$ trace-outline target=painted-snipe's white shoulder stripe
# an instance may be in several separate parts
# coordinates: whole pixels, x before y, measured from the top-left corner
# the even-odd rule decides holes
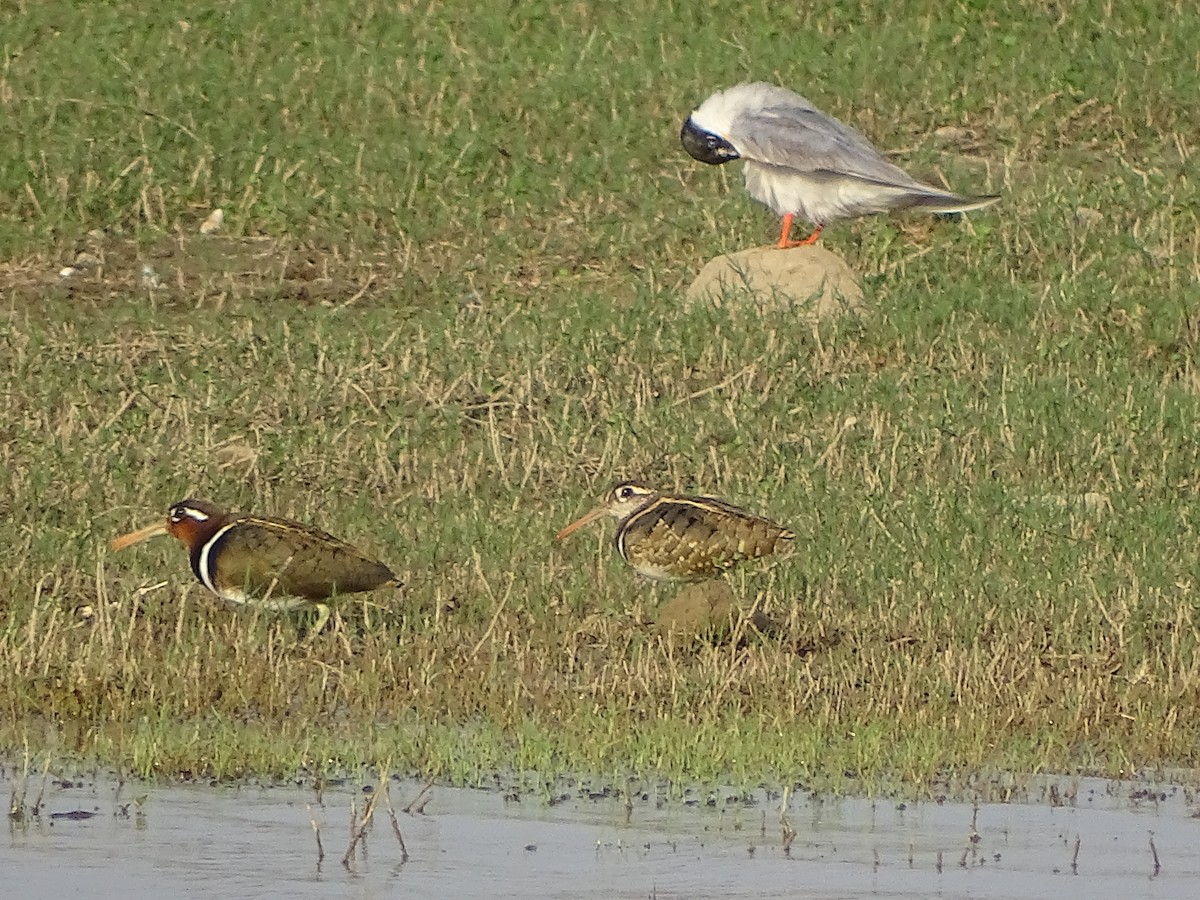
[[[215,582],[213,568],[209,565],[210,554],[220,542],[225,534],[239,523],[235,521],[222,526],[201,548],[198,565],[199,574],[206,587],[216,595],[225,599],[233,600],[242,598],[245,594],[239,590],[231,589],[228,593],[238,595],[231,597],[226,597],[227,592],[221,590]]]

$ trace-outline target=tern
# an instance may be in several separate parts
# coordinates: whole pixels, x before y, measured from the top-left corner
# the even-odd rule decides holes
[[[919,181],[889,161],[859,132],[817,109],[805,97],[779,86],[761,82],[740,84],[709,96],[684,122],[680,136],[683,147],[694,159],[716,166],[741,159],[745,164],[746,191],[783,218],[779,249],[814,244],[825,226],[837,220],[913,207],[936,213],[958,213],[989,206],[1000,198],[996,195],[962,196]],[[792,223],[797,215],[811,222],[816,229],[804,240],[791,240]]]

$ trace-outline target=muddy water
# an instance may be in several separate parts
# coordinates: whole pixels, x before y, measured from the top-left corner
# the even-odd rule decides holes
[[[23,801],[24,817],[10,820],[0,843],[0,896],[32,898],[250,897],[773,898],[1042,898],[1050,896],[1104,898],[1200,897],[1200,820],[1191,788],[1086,780],[1040,781],[1013,803],[897,802],[792,795],[786,817],[795,834],[786,853],[779,795],[698,794],[675,798],[649,790],[631,805],[574,783],[538,796],[435,787],[422,815],[399,811],[423,785],[393,781],[390,791],[408,858],[405,862],[382,803],[353,860],[341,864],[350,841],[352,807],[361,811],[367,796],[356,783],[328,787],[321,797],[302,787],[118,785],[111,780],[22,778],[0,771],[0,793]],[[317,824],[326,857],[319,863],[313,818]],[[45,791],[36,815],[29,813],[40,791]]]

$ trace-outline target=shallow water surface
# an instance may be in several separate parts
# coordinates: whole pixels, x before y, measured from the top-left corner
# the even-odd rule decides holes
[[[795,794],[788,799],[787,820],[795,834],[786,850],[779,795],[719,793],[674,797],[648,790],[628,805],[607,791],[578,786],[537,796],[434,786],[421,814],[400,811],[424,786],[395,780],[389,790],[408,858],[406,862],[382,801],[354,858],[342,866],[351,835],[352,808],[360,815],[369,795],[350,783],[317,792],[300,786],[171,786],[117,783],[108,779],[25,779],[0,770],[0,790],[24,803],[25,817],[12,818],[0,848],[3,892],[28,898],[248,897],[777,898],[1040,898],[1059,894],[1097,899],[1194,897],[1200,890],[1200,824],[1193,790],[1175,785],[1061,779],[1022,791],[1023,803],[905,803]],[[319,863],[315,819],[326,856]],[[37,814],[29,812],[44,791]]]

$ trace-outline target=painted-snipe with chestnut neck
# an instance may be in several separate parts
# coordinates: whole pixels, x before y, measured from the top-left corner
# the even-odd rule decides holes
[[[226,602],[273,610],[289,610],[311,606],[318,610],[318,619],[311,633],[318,633],[330,616],[326,601],[335,596],[370,591],[388,584],[399,587],[396,577],[386,565],[365,555],[356,548],[319,529],[287,519],[228,512],[204,500],[186,499],[172,505],[165,520],[114,539],[111,546],[115,552],[160,534],[170,534],[188,549],[192,571],[203,585]]]

